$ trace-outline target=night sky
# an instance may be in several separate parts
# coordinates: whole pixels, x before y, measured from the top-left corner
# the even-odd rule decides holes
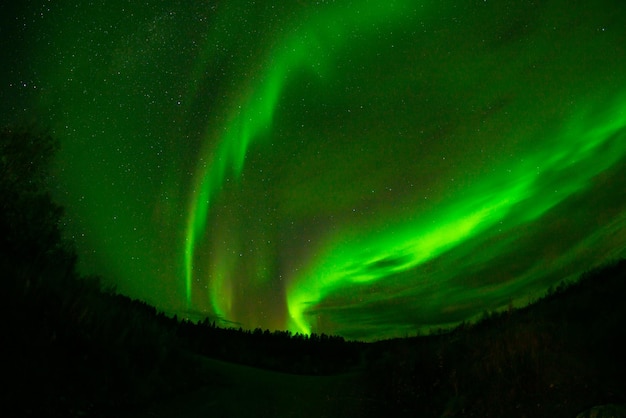
[[[592,267],[626,255],[626,6],[621,0],[589,1],[418,1],[414,0],[290,1],[39,1],[0,6],[1,53],[0,123],[44,127],[62,141],[54,172],[56,197],[67,209],[65,229],[79,248],[81,272],[101,275],[121,293],[149,302],[165,312],[194,320],[209,316],[225,326],[339,334],[347,338],[369,340],[408,335],[474,318],[484,311],[530,303],[562,279],[572,279]]]

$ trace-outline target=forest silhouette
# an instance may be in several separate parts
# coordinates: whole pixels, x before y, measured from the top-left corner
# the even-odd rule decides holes
[[[369,343],[344,340],[341,336],[293,334],[289,331],[249,330],[219,327],[211,317],[197,323],[168,316],[144,302],[104,289],[98,276],[83,277],[78,271],[76,249],[62,234],[63,209],[52,199],[49,172],[59,142],[47,133],[34,130],[6,128],[0,134],[0,260],[3,315],[3,374],[2,409],[8,416],[73,417],[151,416],[148,406],[200,390],[222,394],[233,368],[207,365],[207,358],[245,367],[243,375],[255,380],[258,368],[278,372],[270,379],[282,379],[288,387],[296,376],[318,376],[320,384],[333,383],[335,390],[359,394],[351,397],[307,395],[312,403],[332,402],[330,416],[379,416],[574,417],[600,405],[610,405],[613,416],[625,416],[626,390],[624,351],[626,312],[626,260],[618,260],[587,273],[574,282],[562,282],[542,298],[524,308],[485,313],[480,321],[424,335]],[[257,404],[258,399],[238,393],[241,403],[252,402],[241,410],[242,416],[316,416],[305,408],[293,415],[282,405]],[[230,382],[229,390],[236,393],[240,388]]]

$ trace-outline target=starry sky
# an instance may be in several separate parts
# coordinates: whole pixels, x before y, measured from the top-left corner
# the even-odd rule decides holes
[[[121,293],[149,302],[164,312],[195,320],[209,316],[224,326],[338,334],[351,339],[371,340],[408,335],[454,324],[509,305],[522,306],[542,296],[548,287],[626,253],[626,8],[621,0],[469,1],[366,0],[304,1],[30,1],[0,6],[1,85],[0,116],[3,125],[44,126],[62,141],[54,172],[56,197],[66,208],[65,230],[77,244],[82,272],[98,274]]]

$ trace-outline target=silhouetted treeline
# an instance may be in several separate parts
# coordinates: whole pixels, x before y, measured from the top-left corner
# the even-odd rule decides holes
[[[144,403],[190,391],[201,386],[218,387],[225,379],[203,367],[202,356],[290,373],[324,375],[346,372],[360,373],[360,384],[365,385],[372,416],[568,417],[599,403],[626,404],[626,364],[624,360],[626,312],[626,261],[619,261],[587,273],[576,282],[562,283],[537,302],[525,308],[485,314],[477,324],[466,323],[449,332],[439,332],[429,336],[384,341],[368,344],[344,341],[341,337],[293,334],[287,331],[249,330],[216,327],[209,319],[196,323],[164,315],[146,303],[103,290],[98,277],[82,277],[76,270],[76,255],[71,242],[64,241],[61,228],[63,210],[52,200],[47,175],[56,142],[50,135],[6,129],[0,132],[0,261],[2,306],[2,387],[0,398],[2,415],[42,417],[116,416],[116,411],[132,409]]]
[[[272,332],[258,328],[252,331],[248,330],[217,327],[208,320],[195,324],[184,320],[179,326],[179,336],[189,344],[189,348],[194,352],[214,358],[267,369],[298,374],[334,374],[346,371],[357,365],[359,361],[359,344],[354,342],[346,342],[342,337],[312,334],[309,336],[280,330]]]
[[[539,301],[524,308],[486,314],[477,324],[463,324],[451,332],[438,335],[380,342],[367,346],[368,378],[372,395],[385,402],[385,409],[394,416],[457,416],[572,417],[594,405],[626,403],[626,367],[624,342],[626,338],[626,260],[622,260],[584,274],[579,281],[560,284]]]
[[[19,130],[5,129],[0,132],[0,263],[3,319],[2,344],[2,369],[3,389],[0,396],[1,409],[10,416],[76,416],[93,415],[95,411],[136,404],[159,395],[175,393],[205,383],[205,377],[193,372],[199,369],[177,340],[175,328],[169,328],[157,321],[155,309],[118,295],[102,292],[98,278],[81,277],[76,270],[76,254],[71,243],[63,240],[61,227],[63,211],[51,198],[48,174],[54,152],[59,144],[50,135]]]
[[[354,353],[342,339],[324,335],[307,337],[286,332],[248,331],[215,328],[206,322],[197,324],[168,317],[145,303],[104,291],[98,277],[81,277],[76,270],[76,255],[72,243],[63,239],[61,228],[63,209],[51,199],[49,170],[58,142],[48,134],[23,130],[5,129],[0,132],[0,262],[3,317],[5,323],[3,334],[2,377],[5,389],[0,396],[1,409],[11,411],[11,416],[78,416],[95,415],[119,408],[128,408],[156,398],[190,390],[201,385],[220,385],[219,378],[203,373],[198,354],[255,366],[296,373],[322,374],[342,371],[354,363]]]

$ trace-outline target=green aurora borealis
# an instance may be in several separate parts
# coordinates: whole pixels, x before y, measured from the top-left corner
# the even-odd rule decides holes
[[[2,123],[32,123],[47,125],[62,143],[55,173],[59,200],[67,207],[67,229],[77,243],[84,271],[101,274],[121,292],[147,301],[169,313],[191,318],[218,317],[225,326],[331,333],[366,340],[405,335],[455,323],[510,304],[525,305],[563,278],[572,278],[594,266],[626,255],[626,7],[619,1],[580,2],[576,1],[267,1],[135,2],[115,0],[103,6],[72,1],[28,2],[12,10],[2,5],[2,50],[12,63],[2,69]]]

